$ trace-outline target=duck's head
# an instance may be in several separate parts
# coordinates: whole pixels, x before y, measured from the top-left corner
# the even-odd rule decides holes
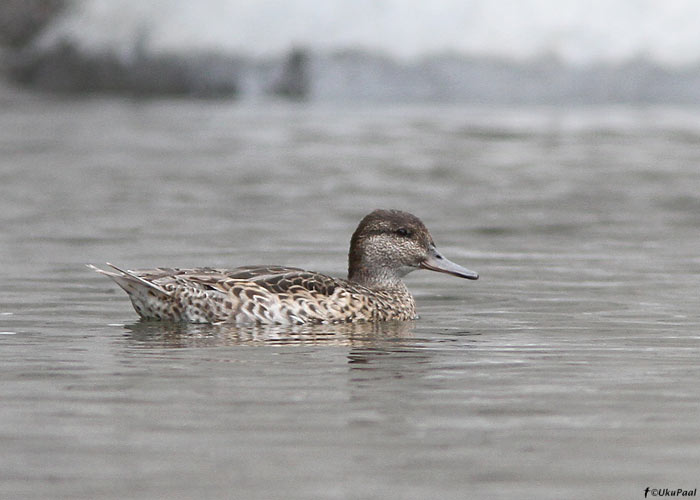
[[[422,221],[412,214],[396,210],[375,210],[363,218],[352,236],[350,245],[348,279],[372,288],[392,287],[400,282],[401,278],[411,271],[421,268],[453,275],[459,277],[473,280],[478,279],[478,274],[448,260],[436,249],[433,239]]]

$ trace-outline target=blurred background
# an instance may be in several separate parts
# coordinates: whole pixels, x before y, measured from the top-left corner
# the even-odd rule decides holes
[[[315,100],[436,101],[508,104],[521,103],[694,103],[700,99],[700,38],[697,28],[700,6],[691,0],[673,0],[663,4],[625,0],[596,1],[502,0],[441,0],[430,5],[418,1],[378,0],[317,2],[313,0],[277,1],[208,0],[203,2],[115,0],[7,0],[0,8],[0,36],[4,46],[3,67],[6,78],[24,87],[60,92],[115,92],[131,94],[176,94],[243,99],[268,95]]]

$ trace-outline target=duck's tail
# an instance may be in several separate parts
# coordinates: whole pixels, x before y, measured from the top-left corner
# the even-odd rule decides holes
[[[88,268],[109,277],[130,295],[135,294],[140,294],[146,290],[152,292],[161,297],[169,297],[171,294],[160,286],[139,276],[135,273],[131,271],[121,269],[109,263],[105,264],[117,272],[107,271],[99,268],[91,264],[86,264]]]

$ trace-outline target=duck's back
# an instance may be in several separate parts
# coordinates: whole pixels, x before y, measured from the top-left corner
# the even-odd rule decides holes
[[[405,288],[391,291],[374,291],[354,283],[322,274],[291,267],[271,266],[248,266],[232,269],[199,268],[187,269],[160,268],[134,271],[102,272],[113,278],[129,295],[136,310],[142,318],[192,322],[279,323],[301,323],[404,319],[412,319],[415,315],[414,300]]]

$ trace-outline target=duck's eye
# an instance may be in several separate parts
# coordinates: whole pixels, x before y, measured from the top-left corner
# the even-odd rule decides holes
[[[411,237],[412,235],[412,231],[406,228],[398,228],[400,229],[396,230],[396,234],[403,237]]]

